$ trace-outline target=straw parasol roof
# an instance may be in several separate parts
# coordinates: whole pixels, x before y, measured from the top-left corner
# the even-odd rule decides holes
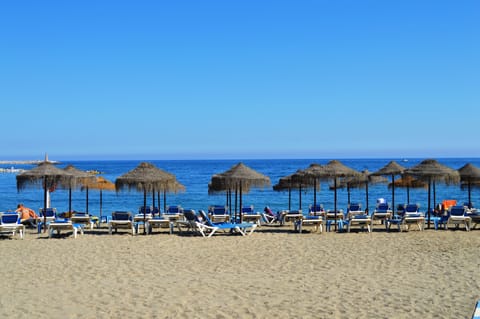
[[[256,171],[240,162],[232,167],[228,170],[222,173],[213,175],[211,181],[208,185],[209,193],[224,191],[228,191],[234,189],[239,191],[240,197],[240,211],[242,206],[242,192],[248,192],[253,187],[265,187],[270,185],[270,178]],[[242,218],[242,214],[240,214],[240,219]]]
[[[273,190],[278,191],[282,191],[290,189],[296,189],[300,187],[304,183],[302,182],[303,178],[302,175],[304,174],[303,170],[296,170],[298,171],[294,173],[280,178],[278,182],[278,183],[273,186]]]
[[[75,180],[75,186],[77,186],[83,184],[89,180],[94,180],[95,178],[94,174],[89,173],[84,171],[82,171],[73,166],[74,165],[68,164],[63,170],[71,174]],[[72,187],[69,187],[69,210],[67,211],[71,212],[72,210],[71,204],[72,202]],[[88,190],[87,188],[86,203],[86,211],[88,214]]]
[[[399,178],[392,183],[391,181],[388,185],[389,188],[393,188],[392,187],[394,183],[394,187],[399,187],[420,188],[427,188],[427,183],[421,180],[416,179],[413,177],[408,175],[402,176],[404,177]]]
[[[176,178],[175,176],[158,168],[154,165],[146,162],[141,162],[136,168],[119,177],[115,181],[115,187],[117,191],[127,188],[129,190],[147,191],[166,190],[174,189],[174,186]]]
[[[82,187],[82,189],[88,187],[89,189],[104,190],[111,190],[111,191],[115,190],[115,184],[101,176],[97,176],[94,180],[90,180],[85,183]]]
[[[305,174],[303,170],[298,170],[294,173],[280,178],[278,183],[273,186],[273,191],[283,191],[288,190],[289,197],[288,206],[288,210],[291,210],[291,189],[299,189],[299,209],[301,209],[302,203],[301,205],[302,199],[302,186],[307,185],[304,180],[305,178]]]
[[[458,170],[462,184],[466,184],[468,188],[468,198],[469,206],[473,205],[472,204],[471,197],[471,186],[478,186],[478,185],[480,181],[480,169],[472,164],[471,163],[467,163],[459,169]]]
[[[337,184],[337,188],[347,188],[348,198],[348,203],[350,203],[350,188],[365,188],[366,194],[366,204],[365,206],[368,210],[369,204],[368,188],[369,184],[385,183],[389,180],[382,176],[372,175],[368,170],[364,170],[355,176],[346,177],[340,180]],[[330,189],[334,189],[334,185],[329,185]]]
[[[403,173],[406,169],[406,168],[402,166],[395,161],[390,161],[389,163],[377,171],[372,173],[371,175],[376,176],[384,176],[399,175]]]
[[[162,170],[150,163],[142,162],[137,167],[121,176],[116,179],[115,186],[117,192],[125,188],[132,190],[143,191],[144,195],[144,207],[146,207],[146,196],[147,192],[152,192],[161,190],[166,191],[176,190],[176,178],[174,175]],[[144,210],[144,223],[146,220],[146,211]],[[144,232],[145,234],[145,227]]]
[[[304,185],[307,187],[313,187],[314,191],[314,207],[318,206],[317,205],[316,197],[317,193],[317,185],[320,185],[320,180],[322,176],[324,176],[325,172],[324,167],[321,165],[317,163],[312,163],[306,169],[302,171],[300,175],[297,175],[297,178],[303,181]]]
[[[310,169],[306,170],[306,174],[316,179],[325,180],[334,180],[334,209],[336,215],[337,213],[337,186],[338,178],[353,177],[357,176],[361,173],[353,169],[348,167],[339,161],[337,160],[330,160],[327,164],[323,166],[317,165]]]
[[[242,163],[238,163],[232,167],[228,170],[222,173],[213,175],[209,184],[209,191],[223,191],[240,187],[244,190],[248,190],[252,187],[265,187],[270,185],[270,178],[256,171]]]
[[[430,226],[431,204],[431,200],[430,196],[431,192],[431,184],[435,185],[436,182],[443,182],[447,184],[452,184],[459,183],[460,179],[460,175],[458,171],[450,168],[444,165],[433,159],[427,159],[410,168],[405,171],[405,174],[415,177],[428,183],[428,227]],[[433,195],[434,201],[434,207],[435,205],[435,194]]]
[[[82,185],[90,181],[94,181],[95,179],[95,175],[91,173],[77,169],[74,165],[70,164],[64,168],[64,170],[72,175],[76,181],[76,185]]]
[[[467,163],[459,169],[458,170],[460,177],[461,181],[468,182],[468,181],[472,182],[476,182],[480,181],[480,168],[479,168],[474,165],[470,163]]]
[[[337,160],[330,160],[327,164],[323,166],[317,165],[306,171],[307,174],[311,174],[325,180],[328,179],[335,179],[341,177],[352,177],[356,176],[360,174],[359,172],[353,169],[348,167],[339,161]]]
[[[443,182],[447,184],[457,184],[460,180],[460,176],[459,172],[444,165],[433,159],[427,159],[411,168],[406,170],[405,173],[409,175],[414,176],[421,180],[428,182]]]
[[[357,188],[365,187],[365,183],[377,184],[378,183],[384,183],[388,182],[388,179],[382,176],[373,175],[367,170],[363,170],[359,175],[352,177],[347,177],[339,181],[337,185],[337,188],[353,187],[359,187]],[[333,189],[333,186],[330,186],[331,189]]]
[[[391,176],[391,182],[394,183],[394,179],[396,175],[400,175],[404,173],[406,169],[406,168],[402,166],[395,161],[390,161],[389,163],[377,171],[371,174],[374,176]],[[392,184],[392,207],[394,213],[395,211],[395,184]]]
[[[73,175],[57,167],[49,161],[47,162],[42,162],[32,169],[25,171],[21,173],[16,176],[17,186],[18,191],[22,190],[28,187],[36,187],[40,186],[47,189],[52,188],[60,187],[67,188],[71,186],[75,186],[75,181]]]
[[[102,220],[103,192],[105,190],[111,191],[115,190],[115,184],[101,176],[95,176],[97,177],[93,180],[88,180],[82,187],[82,189],[86,188],[87,189],[95,189],[100,191],[100,221]]]
[[[44,211],[47,207],[47,190],[58,187],[67,188],[75,186],[75,180],[73,175],[63,170],[58,168],[46,157],[44,162],[39,163],[37,166],[30,170],[24,171],[16,176],[17,190],[20,191],[28,187],[42,187],[44,191]],[[44,233],[46,230],[46,216],[44,213]]]

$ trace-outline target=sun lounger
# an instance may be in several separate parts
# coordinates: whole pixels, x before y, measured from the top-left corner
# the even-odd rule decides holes
[[[230,215],[228,211],[228,207],[227,206],[217,205],[213,205],[208,208],[208,214],[210,219],[214,222],[228,222],[230,219]]]
[[[322,204],[317,204],[315,205],[310,205],[309,208],[309,215],[314,216],[324,216],[325,212],[324,208]]]
[[[42,208],[40,208],[39,211],[40,222],[37,225],[37,229],[39,234],[44,226],[48,227],[48,224],[53,221],[57,218],[57,212],[56,208],[48,208],[45,210]],[[45,219],[46,221],[46,226],[45,223]]]
[[[449,224],[453,224],[457,227],[462,224],[465,226],[466,231],[469,231],[471,227],[471,223],[472,219],[467,214],[467,212],[465,206],[451,206],[449,210],[449,215],[448,220],[446,224],[447,229]]]
[[[80,224],[89,226],[90,230],[94,228],[94,223],[91,217],[88,213],[82,212],[73,212],[73,214],[71,218],[71,222],[74,224]]]
[[[14,237],[17,232],[22,240],[24,238],[25,230],[25,225],[21,224],[20,214],[8,212],[6,213],[1,213],[0,220],[0,234]]]
[[[474,311],[472,315],[472,319],[480,319],[480,301],[479,299],[476,303],[476,305]]]
[[[290,211],[286,210],[281,212],[281,224],[283,225],[288,222],[292,222],[294,223],[299,221],[303,218],[303,214],[301,210],[296,210]]]
[[[127,229],[131,230],[133,236],[134,235],[136,234],[136,224],[133,220],[131,212],[120,211],[116,211],[112,213],[112,218],[108,223],[109,234],[111,234],[114,229],[116,233],[118,229]]]
[[[338,226],[338,230],[341,231],[343,230],[344,220],[345,216],[344,215],[343,210],[340,209],[335,212],[335,210],[330,210],[326,211],[325,216],[324,214],[325,218],[326,227],[327,231],[330,231],[331,227],[332,224]]]
[[[177,221],[176,224],[179,231],[183,232],[182,227],[186,227],[188,232],[189,231],[197,232],[204,237],[210,237],[220,228],[215,226],[209,226],[199,219],[195,211],[190,209],[188,210],[184,210],[184,214],[185,220]]]
[[[52,222],[50,222],[48,226],[48,230],[49,238],[51,238],[52,237],[54,232],[58,232],[57,233],[58,236],[62,231],[72,231],[75,239],[76,237],[77,239],[77,233],[80,232],[83,236],[83,228],[81,224],[75,224],[73,223],[69,220],[63,219],[65,220],[56,220]]]
[[[416,225],[421,232],[424,228],[425,218],[424,214],[418,210],[420,205],[414,204],[407,204],[405,207],[405,211],[403,215],[398,217],[387,220],[388,231],[392,225],[396,225],[399,231],[402,231],[404,229],[408,231],[412,225]]]
[[[279,213],[276,214],[272,212],[272,211],[267,205],[264,209],[263,213],[261,213],[262,219],[262,223],[265,225],[272,225],[278,222],[280,222],[280,219],[277,217],[281,214]]]
[[[200,215],[202,218],[202,222],[204,226],[212,227],[212,232],[214,233],[219,230],[226,230],[232,233],[239,232],[242,236],[251,235],[258,225],[253,223],[246,223],[248,222],[238,223],[222,222],[216,223],[212,222],[208,216],[203,210],[199,210]]]
[[[303,229],[305,226],[310,227],[308,226],[313,227],[313,232],[320,232],[320,234],[323,230],[323,218],[320,216],[302,216],[302,218],[297,221],[294,229],[301,233]]]
[[[254,206],[252,204],[251,206],[247,206],[242,208],[242,220],[245,222],[251,222],[256,223],[259,227],[262,217],[262,216],[259,212],[255,212],[254,210]]]
[[[181,206],[179,205],[174,205],[172,206],[168,206],[166,211],[161,215],[163,218],[170,219],[168,220],[175,221],[181,219],[183,215],[183,210]]]
[[[371,226],[372,220],[370,216],[365,213],[366,212],[361,209],[361,205],[357,203],[351,203],[348,208],[347,210],[347,214],[344,223],[348,224],[347,225],[347,232],[350,232],[351,228],[351,226],[360,226],[362,229],[366,227],[368,232],[371,232]]]
[[[372,228],[376,221],[380,221],[382,223],[387,227],[387,220],[392,218],[393,211],[389,207],[388,203],[378,203],[374,211],[371,216],[372,222]]]
[[[152,233],[154,228],[168,228],[171,235],[173,233],[173,229],[174,221],[173,221],[168,218],[162,217],[154,217],[149,219],[148,219],[146,223],[146,231],[147,235]]]

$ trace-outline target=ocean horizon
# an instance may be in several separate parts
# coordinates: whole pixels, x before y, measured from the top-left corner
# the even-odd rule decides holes
[[[222,194],[208,195],[208,185],[212,175],[224,172],[240,161],[270,178],[272,184],[266,188],[252,189],[243,196],[243,205],[253,205],[256,211],[262,211],[265,206],[269,206],[274,211],[288,209],[288,191],[276,192],[272,187],[277,184],[280,178],[293,173],[299,169],[307,168],[312,163],[326,164],[331,159],[326,158],[318,159],[231,159],[210,160],[202,159],[134,160],[129,159],[101,160],[59,160],[58,167],[62,168],[70,164],[81,170],[92,170],[100,172],[100,175],[114,183],[116,178],[134,168],[144,161],[152,163],[158,167],[175,175],[178,181],[186,187],[186,192],[166,195],[166,205],[180,205],[184,208],[199,210],[205,210],[211,205],[226,205],[226,196]],[[39,186],[17,191],[15,173],[0,173],[0,211],[14,210],[17,204],[21,202],[37,211],[43,204],[43,192]],[[143,193],[134,191],[103,191],[103,215],[109,215],[116,210],[125,210],[136,213],[139,206],[143,205]],[[373,172],[379,169],[393,159],[408,169],[426,158],[337,158],[345,165],[359,171],[367,170]],[[468,201],[468,193],[458,185],[445,185],[440,183],[435,185],[435,202],[440,204],[443,199],[454,199],[461,203]],[[369,211],[375,209],[376,198],[385,198],[390,204],[392,195],[387,183],[368,185]],[[313,202],[313,189],[303,189],[301,195],[302,204],[300,208],[298,190],[291,190],[291,209],[302,209],[305,213]],[[331,182],[322,182],[316,196],[318,203],[323,205],[325,209],[334,209],[334,192],[329,188]],[[460,158],[434,158],[441,163],[453,169],[457,169],[469,162],[480,167],[480,158],[470,157]],[[51,206],[56,208],[60,212],[68,210],[68,190],[57,189],[51,195]],[[427,210],[428,198],[427,189],[410,189],[410,202],[418,203],[423,211]],[[78,211],[86,211],[86,192],[77,189],[72,191],[72,209]],[[100,215],[99,190],[89,190],[89,212],[94,215]],[[361,202],[365,209],[366,197],[365,188],[353,188],[350,192],[350,202]],[[337,208],[346,210],[348,202],[348,195],[345,187],[337,190]],[[395,204],[407,202],[406,188],[395,188]],[[9,161],[1,161],[0,168],[31,169],[35,164],[8,164]],[[479,190],[473,189],[472,194],[472,202],[477,203],[480,198]],[[148,194],[147,205],[153,205],[152,194]],[[160,206],[162,210],[164,206],[163,195]],[[156,197],[155,206],[159,205]]]

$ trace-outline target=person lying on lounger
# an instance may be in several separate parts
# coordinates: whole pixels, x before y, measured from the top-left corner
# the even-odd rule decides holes
[[[21,214],[20,215],[21,223],[24,224],[29,225],[36,228],[36,224],[39,218],[39,217],[35,212],[35,211],[31,209],[26,207],[21,203],[17,205],[17,207],[16,212]]]

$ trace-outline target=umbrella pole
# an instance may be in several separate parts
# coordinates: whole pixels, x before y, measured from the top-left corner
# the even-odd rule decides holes
[[[394,178],[394,174],[391,175],[392,179],[392,207],[393,217],[395,217],[395,189]]]
[[[471,182],[469,179],[468,184],[468,207],[470,208],[472,207],[471,200]]]
[[[368,190],[369,186],[368,180],[365,184],[366,188],[366,210],[365,210],[368,215],[369,212],[369,188]]]
[[[89,205],[89,189],[87,185],[86,190],[86,211],[87,215],[89,211],[88,203]]]
[[[408,182],[407,185],[407,203],[410,203],[410,188]]]
[[[427,227],[429,230],[430,226],[430,216],[431,200],[431,181],[429,178],[428,187],[428,207],[427,214],[428,218]]]
[[[436,184],[434,180],[432,185],[433,187],[433,208],[435,211],[436,207]]]
[[[230,218],[232,218],[232,214],[231,210],[232,204],[232,190],[229,188],[227,191],[228,196],[227,203],[227,208],[229,212]]]
[[[144,187],[144,197],[143,214],[143,223],[144,221],[143,227],[144,225],[143,229],[143,233],[145,236],[146,232],[146,204],[147,192],[145,186]]]
[[[167,206],[166,203],[166,189],[164,189],[163,193],[164,207],[164,211],[165,213],[167,209],[166,206]]]
[[[350,190],[350,185],[347,181],[347,203],[349,206],[351,201]]]
[[[239,196],[240,194],[239,203],[240,209],[239,213],[240,217],[240,223],[244,222],[243,221],[242,206],[242,183],[240,183],[239,190]],[[236,218],[235,221],[236,222],[237,222]]]
[[[69,211],[68,211],[69,213],[72,212],[71,206],[72,196],[72,191],[70,186],[69,189]]]
[[[335,176],[334,181],[334,205],[335,223],[335,231],[337,231],[337,179]]]
[[[237,217],[237,211],[238,195],[238,185],[236,185],[235,188],[235,202],[234,215],[235,221]]]
[[[160,214],[161,206],[160,191],[157,191],[157,196],[158,206],[159,212]]]
[[[43,212],[44,218],[43,229],[44,227],[44,233],[45,233],[47,229],[46,224],[47,218],[46,218],[47,200],[47,176],[44,176],[44,208]]]
[[[291,187],[289,187],[288,194],[288,209],[290,212],[291,208]]]
[[[155,190],[152,190],[152,210],[155,206]]]
[[[102,195],[102,191],[100,188],[100,224],[102,220],[102,200],[103,202]]]
[[[300,185],[299,188],[299,210],[303,209],[302,208],[302,185]]]
[[[315,211],[316,204],[316,200],[317,186],[317,182],[315,178],[314,180],[314,209]]]

